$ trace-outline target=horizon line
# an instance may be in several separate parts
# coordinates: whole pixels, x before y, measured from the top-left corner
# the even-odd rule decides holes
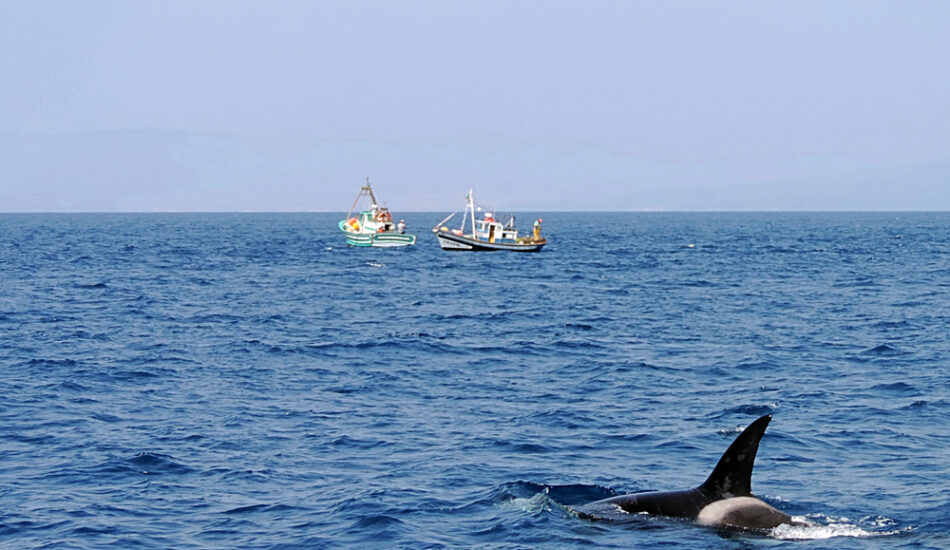
[[[644,214],[671,214],[696,213],[700,214],[759,213],[765,214],[800,213],[949,213],[950,209],[925,210],[921,209],[896,209],[892,210],[864,209],[853,210],[837,209],[820,210],[810,209],[791,209],[785,210],[777,209],[759,210],[755,209],[717,210],[636,209],[625,210],[507,210],[512,213],[567,213],[590,214],[615,213]],[[79,211],[57,210],[26,210],[22,211],[0,211],[0,215],[41,214],[80,214],[84,215],[99,214],[331,214],[346,213],[342,210],[178,210],[87,210]],[[443,213],[448,210],[402,210],[401,213],[416,214]]]

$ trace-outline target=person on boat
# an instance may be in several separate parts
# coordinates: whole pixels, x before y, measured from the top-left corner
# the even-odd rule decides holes
[[[495,221],[491,212],[485,212],[484,219],[487,223],[488,222],[494,223]]]
[[[543,219],[539,218],[534,222],[533,227],[533,231],[534,239],[536,240],[540,239],[541,224],[542,220]]]
[[[406,230],[406,224],[404,220],[402,219],[401,218],[397,225],[397,231],[402,234],[404,234]]]

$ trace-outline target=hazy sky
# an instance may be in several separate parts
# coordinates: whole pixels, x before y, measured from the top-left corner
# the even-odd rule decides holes
[[[90,1],[0,0],[0,211],[346,211],[367,175],[392,210],[452,211],[460,207],[470,186],[486,204],[517,210],[950,210],[950,2],[892,1],[741,2],[463,1]]]

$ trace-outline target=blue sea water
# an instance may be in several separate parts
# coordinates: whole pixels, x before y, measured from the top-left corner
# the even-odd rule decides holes
[[[551,243],[539,254],[442,252],[428,230],[442,214],[403,214],[420,236],[417,246],[404,249],[347,248],[331,214],[0,215],[0,548],[949,548],[950,529],[950,213],[676,213],[544,214],[544,232]],[[738,431],[763,413],[774,417],[760,447],[752,484],[758,497],[811,524],[760,533],[723,532],[676,520],[636,516],[621,524],[578,519],[569,507],[624,492],[688,488],[702,482]]]

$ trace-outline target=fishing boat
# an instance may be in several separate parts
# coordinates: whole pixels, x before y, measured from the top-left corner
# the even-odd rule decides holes
[[[466,200],[461,226],[457,229],[449,229],[445,224],[459,212],[452,213],[433,228],[442,249],[453,251],[497,251],[502,250],[524,252],[538,252],[548,242],[540,235],[542,219],[538,218],[534,225],[532,234],[520,237],[514,224],[515,219],[512,214],[504,224],[496,220],[492,212],[479,207],[485,213],[480,219],[476,215],[476,207],[473,197],[473,191],[469,190]]]
[[[361,189],[353,205],[345,218],[339,222],[339,228],[344,234],[347,244],[354,246],[387,247],[397,247],[414,245],[416,241],[416,235],[405,232],[405,223],[403,219],[397,223],[393,223],[393,218],[387,207],[379,206],[367,177],[366,184]],[[369,201],[368,209],[360,210],[357,215],[352,214],[363,197],[368,197]]]

